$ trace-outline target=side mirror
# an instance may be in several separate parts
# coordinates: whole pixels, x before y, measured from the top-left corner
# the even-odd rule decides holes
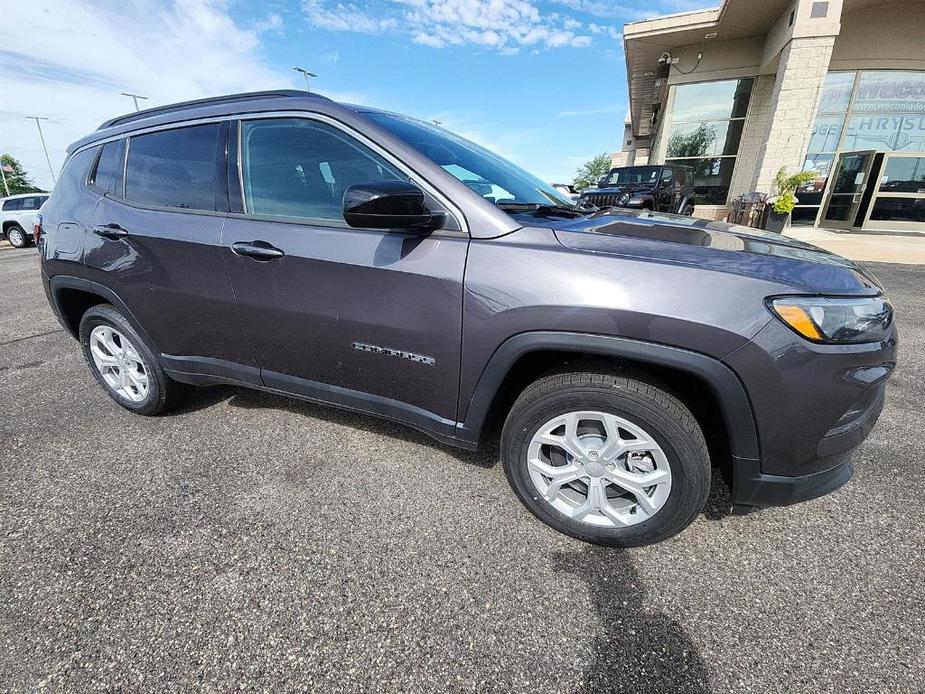
[[[445,219],[445,212],[432,213],[426,209],[424,192],[414,184],[404,181],[379,181],[351,186],[345,193],[343,201],[343,217],[351,227],[383,229],[399,229],[427,231],[440,227]]]

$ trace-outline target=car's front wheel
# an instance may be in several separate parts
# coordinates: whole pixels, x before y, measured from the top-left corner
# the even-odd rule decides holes
[[[122,314],[110,305],[101,304],[90,308],[80,320],[79,336],[86,360],[95,378],[111,398],[125,408],[142,415],[156,415],[168,411],[178,405],[193,388],[189,386],[172,380],[159,364],[152,350]]]
[[[16,224],[12,224],[7,230],[6,235],[9,242],[14,248],[23,248],[29,245],[29,239],[22,227]]]
[[[535,382],[522,393],[511,410],[502,433],[503,464],[508,480],[523,503],[536,516],[559,531],[585,541],[603,545],[632,546],[648,544],[668,538],[688,526],[704,506],[710,489],[710,462],[705,441],[697,421],[680,400],[653,383],[604,370],[552,374]]]

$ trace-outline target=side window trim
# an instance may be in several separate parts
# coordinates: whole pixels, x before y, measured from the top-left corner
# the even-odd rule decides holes
[[[353,230],[346,222],[327,219],[300,218],[255,214],[247,211],[243,171],[243,152],[242,135],[244,122],[274,119],[288,119],[299,118],[325,124],[335,129],[360,145],[386,160],[389,164],[408,177],[410,181],[421,188],[427,196],[434,199],[446,212],[457,228],[438,230],[444,232],[469,235],[468,228],[463,214],[446,196],[441,193],[427,180],[383,147],[358,131],[322,114],[307,112],[280,112],[276,113],[254,114],[236,118],[236,162],[228,162],[236,168],[235,175],[238,180],[238,190],[241,197],[241,213],[230,212],[250,219],[282,222],[306,226],[321,226],[349,230]]]
[[[87,187],[102,195],[114,198],[120,199],[124,197],[125,167],[127,156],[127,149],[128,137],[120,137],[115,139],[104,142],[99,145],[98,149],[88,173],[86,183]],[[120,163],[122,170],[122,175],[116,183],[116,188],[115,192],[111,193],[100,186],[95,182],[103,152],[105,146],[114,142],[118,143],[120,155]]]

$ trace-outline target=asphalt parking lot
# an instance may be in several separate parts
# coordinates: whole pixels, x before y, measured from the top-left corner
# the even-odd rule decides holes
[[[814,502],[737,517],[724,514],[727,491],[717,482],[706,512],[684,533],[660,545],[629,551],[590,547],[556,533],[532,518],[510,492],[493,451],[472,454],[451,450],[399,425],[232,387],[202,390],[182,412],[162,418],[136,417],[119,408],[95,385],[74,342],[52,316],[40,286],[36,251],[0,250],[0,691],[259,691],[750,692],[923,692],[925,684],[925,266],[874,265],[895,301],[901,333],[901,359],[880,424],[856,456],[857,473],[848,487]]]

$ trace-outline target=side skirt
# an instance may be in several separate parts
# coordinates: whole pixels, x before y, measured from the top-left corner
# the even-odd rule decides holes
[[[256,368],[211,358],[166,355],[161,354],[161,363],[168,375],[175,380],[198,386],[225,385],[235,385],[383,418],[411,427],[445,444],[470,450],[477,449],[477,443],[454,437],[457,425],[455,421],[443,418],[427,410],[393,399],[274,372],[262,371]]]

